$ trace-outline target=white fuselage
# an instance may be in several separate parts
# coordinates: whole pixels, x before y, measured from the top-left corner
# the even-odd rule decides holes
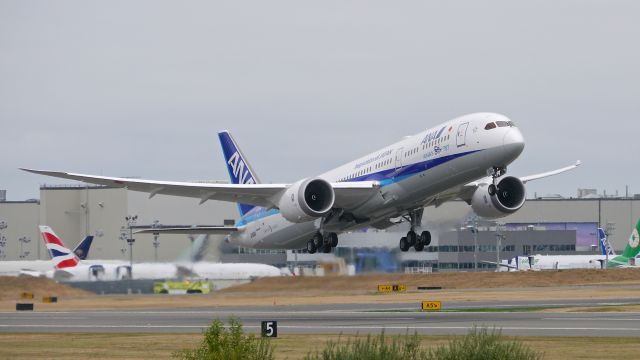
[[[500,270],[505,271],[551,270],[574,269],[602,269],[606,260],[606,255],[533,255],[530,260],[528,256],[519,256],[513,259],[517,262],[517,269],[509,269],[505,268]],[[512,266],[516,266],[512,259]]]
[[[134,263],[132,270],[132,280],[161,280],[181,278],[194,278],[216,280],[250,280],[255,278],[280,276],[282,271],[271,265],[247,263],[222,263],[196,262],[194,263]],[[129,269],[129,264],[121,261],[104,261],[94,260],[90,262],[83,262],[75,267],[58,270],[50,270],[43,274],[50,278],[62,281],[111,281],[129,279],[131,275]]]
[[[454,119],[409,137],[318,176],[330,182],[378,181],[381,187],[375,195],[351,206],[353,221],[339,221],[323,225],[325,231],[340,232],[349,231],[402,215],[407,211],[437,203],[439,196],[456,190],[472,181],[486,177],[490,169],[497,166],[505,167],[517,158],[524,148],[524,139],[516,127],[502,127],[485,130],[487,122],[510,121],[506,116],[493,113],[476,113]],[[227,241],[236,245],[259,248],[303,248],[307,242],[320,228],[320,220],[297,223],[290,222],[283,218],[277,210],[272,209],[241,218],[237,223],[239,231],[227,236]]]

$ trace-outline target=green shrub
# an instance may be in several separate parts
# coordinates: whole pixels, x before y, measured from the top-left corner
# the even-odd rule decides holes
[[[517,340],[507,341],[501,334],[500,330],[493,329],[489,331],[487,328],[473,328],[466,336],[458,338],[452,340],[446,345],[439,346],[429,352],[429,356],[424,359],[435,360],[538,360],[543,358],[543,354],[535,351]]]
[[[510,341],[503,338],[500,331],[494,329],[490,331],[485,328],[478,329],[474,328],[467,335],[451,340],[448,344],[439,346],[433,349],[420,348],[420,341],[417,334],[392,337],[389,341],[383,332],[378,336],[372,337],[349,339],[345,343],[341,343],[340,339],[336,342],[329,341],[321,352],[308,353],[304,360],[391,360],[509,360],[539,360],[543,358],[542,354],[534,351],[527,346],[515,340]]]
[[[423,359],[427,352],[419,348],[419,339],[417,334],[411,335],[407,334],[403,336],[395,336],[388,340],[383,332],[378,336],[373,336],[369,335],[365,338],[348,339],[343,345],[339,338],[337,342],[329,341],[321,352],[312,353],[308,353],[304,360],[411,360]]]
[[[230,321],[229,329],[225,329],[223,322],[219,320],[214,320],[211,326],[204,331],[202,343],[195,349],[184,349],[173,354],[173,357],[186,360],[273,360],[274,347],[267,338],[259,338],[252,334],[248,335],[244,334],[241,322],[233,317]]]
[[[535,351],[526,345],[516,340],[509,341],[504,338],[499,330],[493,329],[490,331],[486,328],[473,328],[468,334],[460,338],[453,339],[446,345],[439,346],[429,352],[428,360],[538,360],[543,358],[543,354]]]

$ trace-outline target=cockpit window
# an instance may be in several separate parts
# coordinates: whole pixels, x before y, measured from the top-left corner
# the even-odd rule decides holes
[[[514,122],[512,121],[508,121],[509,126],[514,127],[516,126]]]
[[[510,126],[509,122],[507,121],[496,121],[497,126],[500,127],[506,127]]]
[[[488,123],[487,123],[485,127],[485,130],[488,130],[496,128],[496,124],[492,122]]]

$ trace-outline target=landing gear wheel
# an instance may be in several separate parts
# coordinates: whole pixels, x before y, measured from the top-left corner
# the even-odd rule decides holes
[[[429,245],[431,242],[431,235],[429,231],[423,231],[420,236],[420,243],[421,243],[425,246],[429,246]]]
[[[409,247],[414,246],[417,242],[417,234],[415,233],[416,232],[412,230],[408,232],[406,238],[409,244]]]
[[[312,241],[315,246],[316,249],[318,249],[322,247],[324,242],[322,235],[318,232],[313,236]]]
[[[330,233],[326,236],[328,236],[328,243],[331,247],[335,248],[338,244],[338,237],[336,233]]]
[[[488,193],[490,196],[494,196],[496,194],[497,190],[497,189],[496,185],[492,184],[491,183],[488,187]]]
[[[414,246],[414,249],[417,251],[415,252],[420,252],[424,250],[425,245],[421,242],[417,242]]]
[[[406,237],[402,237],[400,240],[399,245],[401,251],[404,252],[408,251],[410,247],[409,243]]]
[[[307,243],[307,251],[309,254],[313,254],[316,253],[317,249],[317,248],[315,245],[313,240],[309,240]]]
[[[329,243],[325,244],[324,244],[321,250],[324,253],[330,253],[332,248]]]

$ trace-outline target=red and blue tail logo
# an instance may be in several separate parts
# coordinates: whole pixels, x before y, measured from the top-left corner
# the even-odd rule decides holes
[[[76,255],[64,245],[62,241],[53,231],[49,226],[39,226],[45,245],[51,256],[55,269],[63,269],[77,266],[80,261]]]

